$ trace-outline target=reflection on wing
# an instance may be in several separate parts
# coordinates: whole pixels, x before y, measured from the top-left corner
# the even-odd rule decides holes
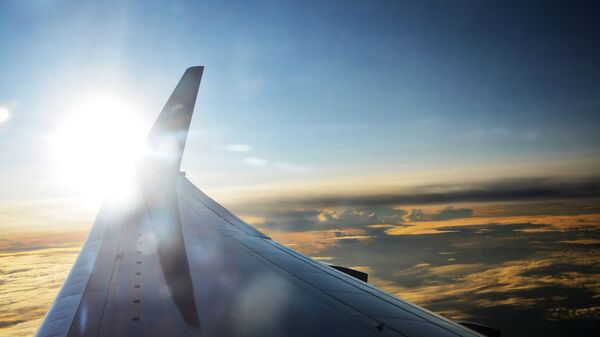
[[[346,273],[298,253],[275,242],[238,218],[198,189],[178,171],[180,165],[203,68],[194,67],[187,70],[168,101],[147,138],[149,152],[144,158],[139,173],[139,198],[125,206],[106,200],[77,261],[38,332],[38,336],[398,336],[480,336],[471,330],[397,298],[351,276]]]

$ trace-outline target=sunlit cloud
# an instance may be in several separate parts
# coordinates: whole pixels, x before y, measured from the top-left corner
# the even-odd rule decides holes
[[[42,319],[64,281],[79,251],[80,241],[62,248],[47,248],[10,252],[0,252],[0,282],[2,286],[0,290],[0,330],[3,336],[20,336],[33,335],[37,329]]]
[[[403,222],[403,218],[406,214],[405,210],[388,207],[380,207],[378,208],[357,208],[325,209],[321,210],[318,217],[320,226],[329,227],[356,227],[377,226],[402,223]]]
[[[582,260],[580,256],[564,256],[557,254],[540,259],[511,261],[497,265],[478,264],[453,264],[442,266],[433,266],[424,263],[405,270],[396,271],[397,279],[407,279],[418,278],[423,282],[416,286],[406,287],[389,281],[374,279],[374,283],[385,288],[400,297],[422,305],[429,306],[433,303],[454,303],[454,306],[460,306],[460,302],[468,302],[482,308],[505,306],[520,308],[532,307],[543,302],[547,305],[560,307],[565,298],[560,296],[547,298],[530,296],[538,289],[546,289],[553,287],[585,289],[593,294],[600,294],[600,274],[587,274],[565,271],[550,275],[545,269],[560,264],[574,266],[589,266],[597,263],[592,260]],[[553,308],[549,315],[558,315]],[[460,316],[465,319],[464,311]],[[595,315],[598,313],[592,310]]]
[[[599,240],[592,234],[598,227],[599,214],[557,215],[512,215],[521,206],[484,204],[465,207],[440,205],[419,207],[425,217],[444,215],[445,210],[470,209],[473,216],[443,220],[411,221],[409,212],[401,208],[387,207],[328,208],[312,210],[284,210],[244,216],[244,220],[256,226],[276,241],[321,261],[350,267],[367,272],[371,283],[403,298],[455,319],[481,319],[482,311],[489,310],[494,312],[542,310],[541,319],[558,320],[580,320],[597,318],[596,301],[574,303],[569,297],[582,293],[591,298],[600,298],[600,275],[595,266],[600,258],[594,248]],[[6,239],[0,243],[4,253],[12,259],[40,254],[51,256],[65,255],[65,265],[57,261],[58,275],[65,275],[70,266],[67,262],[76,255],[75,244],[83,239],[83,234],[72,235],[72,242],[60,242],[61,233],[37,235],[1,233]],[[9,335],[23,335],[35,329],[58,288],[58,280],[45,298],[34,309],[24,297],[25,292],[37,291],[28,286],[31,281],[24,277],[16,280],[21,283],[23,293],[19,293],[20,285],[14,284],[6,295],[23,300],[19,303],[32,313],[18,318],[13,313],[4,312],[0,319]],[[41,267],[28,260],[11,260],[11,275],[32,273],[34,269]],[[390,235],[386,231],[417,227],[415,234],[434,233],[438,235]],[[541,232],[525,232],[521,230],[540,227],[548,230]],[[530,213],[553,208],[540,206],[536,209],[530,207]],[[10,307],[15,312],[21,312],[13,302]],[[40,261],[53,261],[45,255]]]
[[[560,243],[574,244],[579,245],[600,245],[600,239],[581,239],[577,240],[568,240],[560,241]]]
[[[524,234],[508,230],[502,230],[503,225],[489,225],[493,230],[487,234],[468,231],[431,236],[404,236],[397,240],[381,237],[371,242],[359,243],[349,246],[323,250],[320,254],[336,257],[336,261],[369,261],[371,267],[370,282],[406,299],[452,318],[485,322],[493,326],[514,327],[510,320],[516,309],[532,326],[542,324],[547,319],[563,320],[556,313],[580,312],[589,314],[570,318],[582,323],[592,315],[600,297],[600,274],[596,266],[600,259],[597,248],[591,245],[583,247],[576,244],[556,244],[560,239],[580,236],[596,237],[598,233],[571,228],[560,231]],[[447,251],[449,247],[455,249],[453,261],[446,261],[440,253]],[[434,247],[440,249],[438,259],[428,250]],[[397,268],[410,261],[420,261],[404,268]],[[396,256],[396,261],[384,256]]]
[[[549,313],[549,318],[556,320],[580,320],[584,319],[595,320],[595,321],[600,320],[600,306],[591,306],[593,307],[573,308],[566,308],[562,307],[556,308],[551,309]]]
[[[515,232],[539,232],[558,231],[581,228],[600,226],[600,214],[582,214],[578,215],[564,215],[560,216],[550,215],[515,216],[495,217],[475,217],[443,220],[429,221],[407,222],[401,226],[397,226],[386,230],[387,235],[411,235],[440,234],[452,232],[456,232],[459,228],[483,226],[487,224],[502,225],[524,224],[537,225],[533,227],[515,229]]]
[[[272,161],[263,158],[250,156],[242,158],[242,162],[248,165],[259,168],[268,168],[280,171],[284,171],[288,172],[299,173],[309,172],[311,170],[308,168],[303,166],[287,163],[286,162]]]
[[[431,220],[429,221],[445,220],[472,217],[473,215],[473,210],[468,208],[456,208],[453,206],[449,206],[429,214],[424,213],[422,209],[413,209],[408,217],[409,220],[414,221],[424,221]]]
[[[455,319],[474,320],[494,326],[509,324],[496,317],[498,313],[509,315],[516,310],[538,324],[544,320],[586,320],[595,319],[597,303],[600,298],[600,274],[596,267],[600,257],[597,250],[600,214],[593,202],[571,201],[556,203],[472,203],[464,206],[424,205],[417,208],[421,212],[408,212],[402,209],[378,206],[311,209],[265,212],[259,217],[254,218],[255,224],[276,240],[313,257],[326,257],[325,261],[350,267],[358,266],[368,272],[371,283],[403,298]],[[339,225],[340,230],[326,228]]]
[[[294,232],[285,232],[267,229],[263,231],[273,239],[287,246],[310,256],[317,256],[322,251],[336,245],[341,241],[348,240],[356,240],[361,241],[373,239],[371,235],[366,235],[367,231],[358,229],[332,230],[316,231]],[[328,257],[327,260],[333,260],[333,257]]]
[[[310,257],[316,260],[323,261],[330,261],[335,259],[334,257],[328,256],[314,256]]]
[[[279,210],[268,212],[264,212],[261,216],[245,215],[253,224],[261,228],[265,228],[285,232],[308,231],[339,229],[372,228],[393,227],[398,224],[404,222],[403,217],[408,213],[404,210],[387,207],[374,208],[339,208],[317,209],[299,209]]]

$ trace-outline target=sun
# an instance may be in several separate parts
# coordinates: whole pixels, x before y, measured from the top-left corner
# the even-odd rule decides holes
[[[7,121],[10,117],[10,112],[7,108],[0,106],[0,123]]]
[[[65,182],[70,187],[87,196],[96,200],[106,195],[122,197],[131,192],[131,188],[134,183],[134,173],[136,162],[143,150],[143,143],[147,131],[139,119],[139,114],[129,102],[118,95],[97,93],[73,103],[67,110],[66,117],[51,136],[52,150],[60,174]]]

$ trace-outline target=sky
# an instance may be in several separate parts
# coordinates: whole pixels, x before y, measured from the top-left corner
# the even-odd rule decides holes
[[[502,328],[510,337],[524,334],[514,322],[515,313],[528,318],[526,325],[539,335],[587,335],[600,319],[600,82],[599,5],[585,1],[452,1],[257,1],[253,2],[205,1],[30,1],[0,1],[0,268],[7,276],[0,283],[10,285],[0,291],[0,332],[17,336],[32,334],[69,269],[104,197],[107,184],[152,124],[184,70],[191,65],[206,66],[182,166],[190,179],[207,193],[274,238],[310,256],[367,270],[376,285],[432,310]],[[45,298],[34,305],[19,298]]]

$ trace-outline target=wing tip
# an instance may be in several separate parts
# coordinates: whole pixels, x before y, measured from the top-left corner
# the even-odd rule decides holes
[[[190,66],[192,67],[188,67],[185,72],[187,73],[190,72],[196,72],[202,73],[204,69],[204,66]]]

